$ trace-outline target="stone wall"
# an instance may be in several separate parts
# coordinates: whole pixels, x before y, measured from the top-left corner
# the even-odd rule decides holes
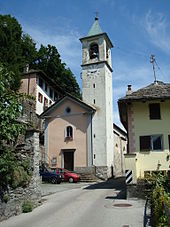
[[[38,206],[41,202],[40,180],[39,173],[39,154],[40,156],[39,149],[39,132],[35,130],[30,130],[26,132],[25,141],[24,143],[19,145],[16,151],[18,157],[22,157],[24,159],[30,158],[31,162],[32,176],[29,185],[28,185],[24,187],[19,187],[15,189],[9,188],[8,189],[6,193],[8,199],[7,203],[0,201],[0,221],[4,220],[12,216],[20,214],[22,211],[22,205],[25,200],[27,200],[31,201],[34,207]]]
[[[95,176],[95,166],[91,166],[93,167],[75,167],[75,172],[79,173],[79,174],[83,173],[84,175],[84,173],[89,174],[94,174]]]
[[[22,100],[22,115],[21,117],[27,122],[31,122],[31,128],[39,129],[40,130],[41,125],[41,121],[38,117],[35,111],[36,111],[36,100],[32,99],[24,99],[26,100]]]
[[[96,166],[95,169],[95,175],[99,178],[103,180],[107,180],[108,178],[108,167],[106,166]]]

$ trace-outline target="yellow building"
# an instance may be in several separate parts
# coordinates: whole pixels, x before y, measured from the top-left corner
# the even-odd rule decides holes
[[[134,92],[133,93],[129,84],[128,89],[126,96],[118,100],[120,118],[122,123],[126,129],[128,133],[128,151],[125,157],[125,169],[132,171],[132,182],[130,179],[129,183],[136,183],[137,179],[144,177],[146,173],[154,171],[166,171],[166,172],[170,170],[170,161],[169,157],[170,153],[170,84],[165,83],[157,81],[145,87],[140,89]]]

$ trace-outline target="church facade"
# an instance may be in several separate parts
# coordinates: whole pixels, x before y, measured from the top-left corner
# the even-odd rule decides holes
[[[113,118],[112,76],[111,49],[113,46],[107,34],[103,33],[99,25],[98,18],[96,18],[87,36],[80,39],[82,46],[82,101],[69,95],[66,95],[41,114],[40,117],[45,118],[45,146],[46,160],[49,164],[50,167],[61,167],[76,171],[81,171],[88,172],[90,169],[95,168],[95,175],[103,179],[107,179],[113,176],[114,172],[114,141]]]

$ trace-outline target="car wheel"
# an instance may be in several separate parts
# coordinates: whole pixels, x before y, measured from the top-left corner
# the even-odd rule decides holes
[[[69,178],[69,183],[73,183],[73,178],[71,178],[73,177]]]
[[[53,177],[51,180],[51,183],[56,184],[57,183],[57,179]]]

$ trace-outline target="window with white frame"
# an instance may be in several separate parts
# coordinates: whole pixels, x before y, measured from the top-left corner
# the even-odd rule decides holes
[[[163,135],[151,135],[147,136],[140,136],[140,151],[159,151],[163,150]]]
[[[67,126],[65,130],[65,138],[68,139],[73,139],[73,127],[71,126]]]

